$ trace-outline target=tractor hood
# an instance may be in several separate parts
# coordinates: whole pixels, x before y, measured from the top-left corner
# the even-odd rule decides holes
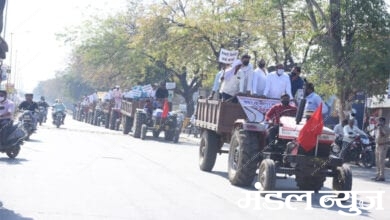
[[[297,138],[302,128],[305,124],[306,123],[306,119],[302,119],[301,123],[297,125],[294,117],[293,117],[284,116],[280,118],[280,122],[281,124],[279,128],[279,138],[283,139],[292,140]],[[334,131],[327,127],[323,127],[323,129],[322,133],[319,137],[319,143],[322,144],[332,144],[335,140],[336,137]]]

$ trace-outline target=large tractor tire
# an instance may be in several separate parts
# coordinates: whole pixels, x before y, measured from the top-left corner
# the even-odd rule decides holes
[[[124,116],[122,117],[123,123],[123,134],[127,134],[125,135],[129,134],[129,133],[131,129],[131,121],[132,121],[130,117],[128,116]]]
[[[109,113],[105,113],[104,115],[105,119],[105,128],[108,129],[110,124],[110,114]]]
[[[143,124],[141,127],[141,134],[140,138],[143,140],[145,140],[148,128],[146,124]]]
[[[265,191],[270,191],[275,189],[276,181],[276,169],[274,161],[270,159],[263,159],[261,163],[259,168],[258,183],[255,185],[257,189]]]
[[[228,163],[228,174],[231,184],[238,186],[247,186],[251,185],[256,174],[257,167],[261,157],[260,152],[259,140],[257,132],[246,131],[241,129],[236,129],[233,133],[230,144],[229,156]]]
[[[117,113],[114,111],[113,112],[112,110],[111,115],[109,122],[110,126],[109,125],[110,130],[115,130],[116,126]]]
[[[333,177],[333,181],[332,188],[337,191],[350,191],[352,188],[352,172],[349,166],[345,164],[341,165],[343,166],[337,167],[336,171],[336,175]]]
[[[134,138],[140,138],[141,136],[141,130],[142,126],[146,120],[146,116],[145,114],[141,112],[137,112],[135,116],[135,124],[134,135],[133,133]]]
[[[164,132],[164,137],[166,141],[173,141],[174,136],[175,134],[175,130],[171,129],[167,130]]]
[[[154,138],[158,138],[160,133],[160,130],[153,130],[153,132],[152,133]]]
[[[199,153],[199,165],[201,170],[204,171],[210,172],[213,168],[214,167],[218,151],[222,144],[220,138],[214,131],[208,130],[204,130],[202,133],[200,144]]]

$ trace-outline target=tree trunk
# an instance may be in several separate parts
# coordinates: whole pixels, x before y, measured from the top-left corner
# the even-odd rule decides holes
[[[345,81],[345,71],[343,71],[343,55],[342,38],[341,15],[341,7],[340,0],[329,0],[330,6],[330,24],[329,33],[331,53],[333,58],[332,61],[333,66],[336,67],[336,83],[341,84],[337,85],[338,89],[338,96],[340,103],[339,116],[340,120],[344,119],[345,117],[344,111],[349,110],[348,101],[347,88],[342,88]]]
[[[193,94],[192,93],[189,99],[189,97],[185,99],[186,103],[187,115],[187,117],[191,117],[194,113],[195,109],[194,108],[194,103],[192,98]]]

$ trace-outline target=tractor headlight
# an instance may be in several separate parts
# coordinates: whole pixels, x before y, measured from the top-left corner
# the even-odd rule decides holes
[[[340,146],[339,146],[335,143],[334,142],[331,146],[331,148],[332,152],[337,153],[339,153],[341,149]]]

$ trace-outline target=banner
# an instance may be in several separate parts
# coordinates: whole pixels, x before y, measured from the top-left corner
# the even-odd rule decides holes
[[[149,85],[146,85],[142,87],[142,91],[143,91],[149,94],[149,93],[153,91],[153,89],[151,85],[152,84],[147,84]]]
[[[219,62],[227,64],[232,64],[237,58],[239,52],[237,51],[230,51],[222,48],[220,51],[219,58]]]
[[[171,90],[171,89],[175,89],[176,87],[176,83],[174,82],[166,82],[166,89]]]
[[[239,102],[245,113],[250,123],[251,122],[260,122],[264,121],[266,112],[274,105],[280,103],[280,100],[267,99],[263,99],[251,97],[245,97],[239,96],[237,97],[239,101]]]

